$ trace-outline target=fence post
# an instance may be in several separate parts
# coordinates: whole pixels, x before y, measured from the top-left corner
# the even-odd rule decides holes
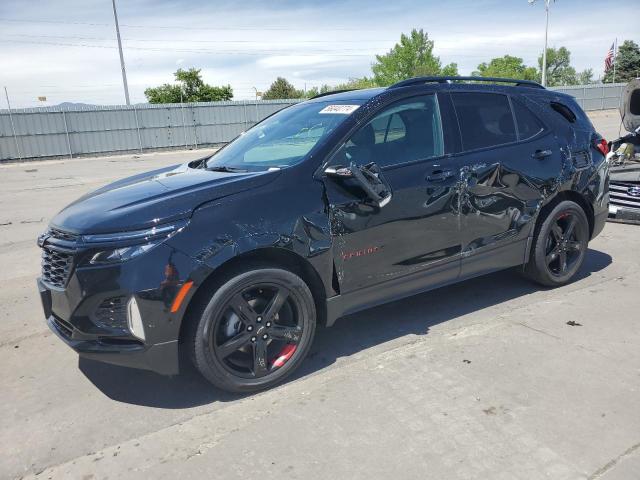
[[[61,109],[65,131],[67,143],[69,154],[70,159],[73,159],[73,155],[71,146],[69,133],[67,121],[65,111]]]
[[[186,127],[184,111],[184,104],[185,103],[181,102],[181,109],[183,126],[185,145],[185,149],[188,149],[187,130]]]
[[[601,106],[601,110],[604,110],[605,108],[605,85],[603,82],[602,89],[602,93]]]
[[[247,109],[246,100],[243,100],[243,104],[244,122],[244,131],[246,131],[248,126]]]
[[[259,122],[258,105],[258,101],[256,97],[255,104],[256,116],[256,120],[254,125],[258,123]]]
[[[142,153],[143,149],[142,145],[141,136],[139,125],[137,110],[135,105],[134,103],[133,108],[135,121],[137,133],[139,144],[139,152]]]
[[[191,113],[193,121],[194,135],[195,148],[197,151],[198,147],[197,132],[197,127],[195,113],[195,108],[192,104],[191,109]]]
[[[586,85],[584,85],[583,88],[582,104],[581,106],[584,110],[586,106]]]

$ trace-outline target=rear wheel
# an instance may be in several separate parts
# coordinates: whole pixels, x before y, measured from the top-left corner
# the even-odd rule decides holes
[[[564,285],[570,281],[582,265],[588,245],[589,235],[589,225],[586,215],[579,205],[571,201],[562,201],[549,213],[536,233],[529,261],[525,268],[525,274],[531,279],[543,285],[552,287]]]
[[[268,388],[280,382],[294,371],[306,356],[313,339],[316,320],[315,304],[311,292],[302,279],[286,270],[268,268],[248,271],[234,277],[220,287],[213,295],[205,309],[192,336],[193,360],[196,367],[210,382],[222,389],[234,392],[250,392]]]

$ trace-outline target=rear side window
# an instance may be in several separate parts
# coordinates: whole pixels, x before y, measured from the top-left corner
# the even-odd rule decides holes
[[[516,101],[512,101],[512,104],[517,123],[519,138],[520,141],[527,140],[537,135],[543,130],[543,126],[530,110]]]
[[[461,92],[451,94],[460,127],[463,147],[464,150],[472,150],[500,145],[515,142],[517,138],[513,116],[507,96],[501,94],[485,93],[467,93]]]

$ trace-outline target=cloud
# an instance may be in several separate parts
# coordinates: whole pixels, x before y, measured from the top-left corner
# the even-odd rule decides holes
[[[119,0],[118,5],[131,98],[135,102],[145,101],[144,88],[172,81],[175,68],[200,67],[205,81],[215,84],[232,84],[237,99],[254,98],[253,86],[264,91],[277,76],[285,76],[299,88],[340,83],[350,78],[369,74],[375,54],[387,52],[398,39],[401,32],[409,32],[413,28],[424,28],[435,42],[435,51],[444,63],[457,62],[461,73],[470,73],[480,63],[505,54],[520,56],[530,65],[535,65],[542,50],[544,30],[544,10],[541,5],[529,7],[525,1],[483,0],[451,0],[447,2],[419,2],[404,0],[383,3],[357,0],[312,3],[287,0],[275,2],[217,0],[138,0],[132,3]],[[51,103],[78,101],[93,103],[123,103],[122,84],[111,3],[103,0],[31,0],[1,0],[0,5],[0,46],[3,66],[0,85],[6,84],[15,106],[35,106],[39,95],[46,95]],[[617,15],[613,21],[599,21],[611,17],[611,12],[631,10],[638,0],[581,0],[579,9],[571,2],[557,2],[552,5],[549,42],[553,46],[566,46],[571,50],[573,63],[578,70],[589,67],[599,72],[606,52],[614,38],[637,38],[637,21],[633,15]]]

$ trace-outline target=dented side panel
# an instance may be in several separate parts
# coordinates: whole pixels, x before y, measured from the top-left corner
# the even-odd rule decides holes
[[[446,262],[459,261],[460,241],[458,217],[457,180],[455,176],[438,182],[430,182],[427,178],[433,170],[440,168],[442,161],[447,162],[447,167],[455,170],[455,159],[441,159],[434,161],[426,161],[384,170],[382,174],[391,186],[393,193],[391,201],[382,208],[373,205],[355,183],[342,181],[325,180],[329,202],[329,212],[334,240],[334,259],[339,276],[342,292],[346,293],[418,272],[422,272]],[[457,276],[457,266],[452,269],[453,278]]]
[[[289,177],[286,182],[276,181],[269,185],[241,196],[233,196],[209,203],[196,210],[191,220],[190,228],[170,240],[172,244],[200,262],[204,270],[212,271],[237,256],[261,249],[272,248],[296,255],[300,261],[308,262],[316,272],[326,288],[326,296],[334,295],[332,288],[332,245],[328,217],[325,212],[322,185],[318,182],[292,182]]]
[[[461,172],[461,203],[463,256],[468,257],[487,249],[495,248],[523,240],[530,235],[537,213],[548,197],[559,190],[563,160],[557,141],[550,132],[529,142],[504,146],[481,152],[472,152],[464,155],[465,164]],[[552,154],[542,159],[534,158],[534,152],[547,149]]]

